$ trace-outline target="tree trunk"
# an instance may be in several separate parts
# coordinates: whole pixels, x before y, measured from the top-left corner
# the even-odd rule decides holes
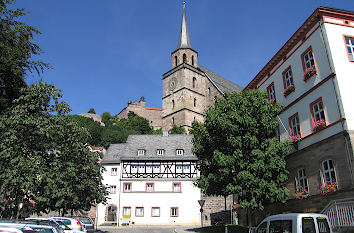
[[[226,202],[227,196],[224,196],[224,210],[226,211],[227,210],[227,206]]]

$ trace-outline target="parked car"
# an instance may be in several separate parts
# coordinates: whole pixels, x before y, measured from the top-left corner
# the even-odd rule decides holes
[[[291,213],[289,214],[282,214],[270,216],[266,218],[259,224],[257,228],[250,229],[250,232],[255,233],[266,233],[270,232],[275,233],[332,233],[331,226],[327,216],[322,214],[306,213]]]
[[[59,233],[57,229],[54,226],[50,225],[38,224],[31,221],[11,221],[13,220],[8,221],[4,220],[6,221],[0,221],[0,227],[6,227],[15,228],[21,230],[33,230],[39,233]]]
[[[77,218],[85,227],[87,231],[94,231],[95,228],[94,223],[92,219],[88,217],[78,216],[72,218]]]
[[[24,227],[26,228],[16,229],[18,228],[9,227],[3,226],[5,227],[0,227],[0,232],[3,233],[37,233],[37,231]]]
[[[80,233],[87,232],[87,231],[84,226],[82,222],[80,222],[77,218],[67,217],[51,217],[48,219],[52,219],[56,221],[62,221],[64,223],[73,230],[74,233]]]
[[[73,230],[64,223],[61,221],[48,218],[43,218],[34,217],[30,218],[26,218],[26,220],[37,222],[52,225],[54,225],[60,229],[57,229],[63,233],[73,233]]]

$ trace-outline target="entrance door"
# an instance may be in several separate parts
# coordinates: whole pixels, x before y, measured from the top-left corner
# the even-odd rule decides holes
[[[111,205],[107,207],[107,221],[111,221],[116,222],[117,220],[117,209],[116,205]]]

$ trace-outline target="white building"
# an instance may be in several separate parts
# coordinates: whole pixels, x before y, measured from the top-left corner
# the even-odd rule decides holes
[[[286,158],[290,176],[287,186],[292,194],[291,199],[295,198],[295,192],[303,188],[309,192],[309,199],[321,194],[321,186],[335,182],[339,190],[328,194],[326,203],[316,203],[312,201],[303,201],[294,208],[300,211],[320,211],[332,199],[354,196],[354,163],[353,159],[354,127],[354,93],[351,89],[354,85],[354,12],[329,8],[320,7],[313,13],[248,85],[245,89],[256,89],[268,91],[270,101],[275,101],[285,104],[280,117],[281,124],[279,128],[280,140],[288,140],[289,136],[302,138],[299,142],[294,144],[294,149]]]
[[[110,187],[110,193],[107,205],[99,204],[97,209],[98,219],[98,225],[105,224],[116,224],[121,225],[126,223],[138,225],[200,225],[200,216],[198,200],[200,199],[200,190],[192,185],[197,176],[197,159],[192,153],[192,135],[130,135],[126,143],[111,145],[100,163],[107,169],[103,174],[103,183]]]

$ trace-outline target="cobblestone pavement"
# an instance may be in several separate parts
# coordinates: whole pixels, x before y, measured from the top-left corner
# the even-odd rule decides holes
[[[191,227],[185,226],[123,226],[119,227],[109,226],[99,226],[96,232],[97,233],[193,233],[197,232],[198,227],[194,226],[189,226]]]

